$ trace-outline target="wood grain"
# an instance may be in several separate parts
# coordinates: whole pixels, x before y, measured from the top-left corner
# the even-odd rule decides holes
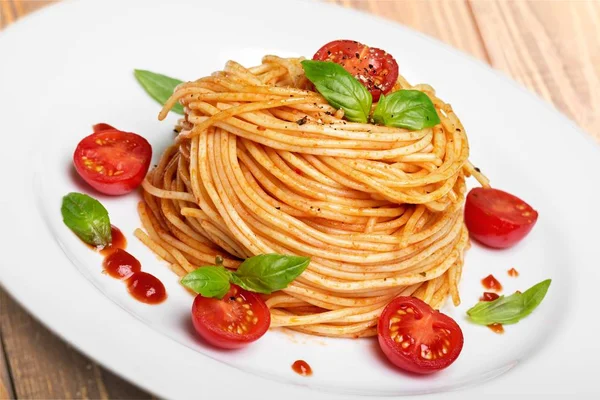
[[[439,39],[503,71],[550,102],[573,119],[600,142],[600,0],[355,0],[327,0],[345,7],[351,7],[401,23]],[[0,394],[0,398],[148,398],[149,395],[95,364],[55,336],[31,317],[0,289],[0,348]],[[53,1],[0,0],[0,29]]]
[[[39,0],[31,1],[9,0],[0,0],[0,30],[9,24],[26,15],[38,9],[56,1],[57,0]]]
[[[10,364],[15,396],[19,398],[52,399],[77,399],[81,398],[106,399],[110,398],[127,399],[151,398],[151,396],[104,369],[88,359],[49,331],[29,315],[3,291],[0,291],[0,325],[6,356]]]
[[[505,72],[524,85],[537,93],[573,119],[600,142],[600,2],[595,0],[587,1],[508,1],[472,0],[473,11],[489,55],[492,66]]]
[[[10,366],[9,366],[4,352],[4,348],[2,336],[2,330],[0,324],[0,400],[15,398],[13,387],[12,378],[10,375]],[[1,293],[0,296],[1,299]]]
[[[368,1],[344,0],[330,0],[329,2],[338,4],[347,7],[359,9],[400,23],[441,40],[482,60],[487,61],[486,51],[477,31],[477,27],[468,3],[462,0],[434,0],[424,1],[420,0],[382,1],[372,0]]]

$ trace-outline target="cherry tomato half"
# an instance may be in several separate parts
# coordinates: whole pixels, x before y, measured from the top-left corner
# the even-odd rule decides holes
[[[446,368],[456,360],[462,349],[464,340],[461,329],[453,319],[433,309],[426,303],[416,298],[404,296],[396,298],[386,306],[378,321],[378,336],[380,347],[391,362],[400,368],[417,374],[428,374]]]
[[[74,165],[78,173],[88,184],[104,194],[113,195],[119,195],[127,193],[139,186],[146,174],[150,164],[152,152],[150,144],[142,137],[134,133],[124,132],[113,128],[105,124],[99,124],[94,126],[95,133],[84,138],[78,145],[73,155]]]
[[[258,339],[264,335],[270,326],[270,312],[266,304],[259,295],[242,289],[236,285],[232,285],[229,291],[223,299],[209,298],[200,295],[196,296],[192,308],[192,320],[195,328],[199,335],[209,343],[217,347],[229,349],[240,348]]]
[[[498,248],[507,248],[513,246],[525,237],[532,229],[538,218],[538,213],[531,206],[512,194],[497,189],[485,188],[476,188],[471,190],[467,196],[465,207],[465,223],[472,237],[489,247]]]
[[[349,40],[337,40],[326,44],[314,54],[313,60],[326,61],[332,61],[341,65],[356,78],[371,92],[374,103],[378,100],[381,94],[385,94],[389,92],[397,81],[398,75],[398,64],[392,56],[383,50],[377,48],[369,47],[358,42]]]

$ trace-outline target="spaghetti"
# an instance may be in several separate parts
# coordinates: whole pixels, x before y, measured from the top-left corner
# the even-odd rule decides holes
[[[430,97],[442,122],[438,126],[417,131],[344,121],[343,112],[332,107],[316,92],[312,91],[300,64],[301,59],[265,56],[261,65],[248,69],[230,60],[223,71],[179,86],[158,117],[162,120],[173,105],[180,101],[187,113],[177,126],[178,136],[143,183],[143,200],[138,209],[145,232],[136,229],[136,236],[169,264],[180,277],[222,255],[224,267],[235,269],[244,258],[267,253],[294,254],[311,257],[309,268],[286,288],[264,298],[271,311],[271,327],[285,327],[310,334],[340,337],[376,336],[377,320],[383,308],[397,295],[413,295],[439,309],[449,295],[456,305],[460,302],[458,286],[469,241],[462,214],[466,191],[465,178],[472,175],[486,188],[489,181],[468,161],[469,149],[465,130],[450,106],[438,98],[430,85],[411,85],[400,76],[393,90],[408,89],[420,90]]]

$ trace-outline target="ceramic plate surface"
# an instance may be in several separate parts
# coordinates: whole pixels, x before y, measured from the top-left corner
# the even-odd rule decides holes
[[[31,16],[0,33],[0,131],[0,165],[3,175],[0,215],[1,281],[7,291],[52,330],[90,356],[141,387],[168,399],[211,396],[226,398],[242,392],[250,398],[327,399],[431,393],[446,398],[479,398],[483,395],[538,394],[542,395],[597,394],[595,361],[600,355],[597,312],[595,291],[600,280],[600,184],[600,152],[597,146],[562,115],[490,68],[442,44],[400,26],[353,11],[317,3],[273,2],[84,1],[59,3]],[[406,376],[391,367],[380,354],[376,340],[324,339],[274,329],[256,344],[235,352],[215,351],[196,339],[188,319],[192,297],[178,285],[176,276],[131,234],[140,224],[135,211],[138,194],[117,198],[99,197],[130,242],[128,250],[165,283],[169,297],[163,304],[151,307],[135,301],[127,293],[123,284],[102,274],[101,257],[88,250],[62,223],[59,207],[64,193],[89,190],[73,177],[71,155],[80,138],[90,133],[92,123],[103,122],[144,135],[153,145],[155,160],[172,139],[173,114],[164,122],[157,121],[158,105],[141,90],[132,74],[133,68],[148,69],[189,81],[221,69],[229,58],[250,66],[258,64],[263,54],[310,57],[323,43],[347,37],[385,49],[396,57],[402,73],[412,83],[431,83],[441,98],[452,104],[468,131],[472,161],[486,173],[494,186],[519,195],[537,208],[541,216],[532,233],[513,250],[491,251],[474,244],[467,254],[461,286],[462,306],[442,309],[460,323],[465,336],[464,351],[449,369],[427,377]],[[482,291],[480,280],[491,273],[500,278],[508,294],[548,278],[554,279],[546,300],[533,314],[501,335],[468,323],[464,312],[477,301]],[[308,360],[315,374],[309,378],[298,376],[289,368],[296,359]],[[522,275],[509,279],[506,271],[514,266]]]

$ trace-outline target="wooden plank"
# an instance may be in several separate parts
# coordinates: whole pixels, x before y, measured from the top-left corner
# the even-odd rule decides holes
[[[111,398],[128,399],[152,398],[151,396],[94,363],[64,342],[35,320],[4,292],[0,290],[0,326],[6,354],[12,375],[15,394],[17,398],[60,399],[84,398],[105,399]]]
[[[12,381],[12,377],[10,375],[10,368],[7,362],[5,355],[1,328],[0,331],[0,400],[9,399],[15,398]]]
[[[329,0],[329,2],[336,3],[346,7],[355,8],[397,22],[434,37],[482,60],[487,61],[486,51],[479,34],[469,5],[466,0],[431,0],[427,1],[417,0],[403,0],[399,1],[383,0]]]
[[[1,29],[7,26],[15,20],[16,14],[13,7],[12,3],[8,1],[0,0],[0,29]]]
[[[22,17],[34,11],[57,1],[58,0],[1,0],[3,1],[7,1],[10,3],[12,3],[16,13],[16,18]]]
[[[30,0],[26,1],[20,0],[0,0],[0,29],[2,29],[18,19],[38,9],[56,1],[57,0]]]
[[[579,1],[533,1],[471,0],[474,15],[481,32],[493,66],[507,73],[524,85],[537,93],[573,119],[600,142],[600,4],[597,0]]]

